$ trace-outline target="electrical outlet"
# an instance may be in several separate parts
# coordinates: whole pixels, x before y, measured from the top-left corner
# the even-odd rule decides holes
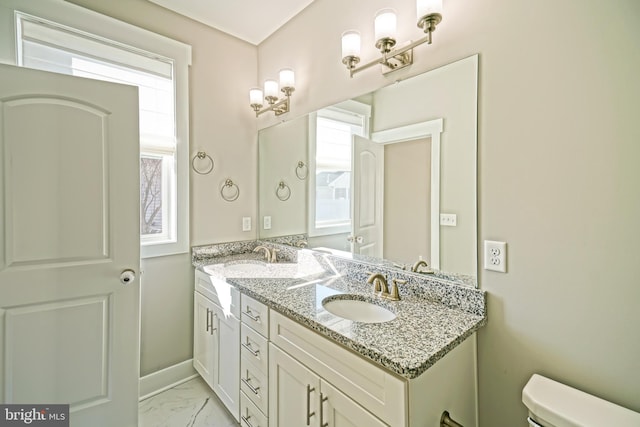
[[[271,229],[271,216],[264,216],[263,221],[263,228],[264,230],[268,230]]]
[[[507,250],[506,246],[506,242],[492,241],[484,240],[484,269],[506,273]]]
[[[440,214],[440,225],[445,226],[456,226],[457,224],[457,215],[455,214]]]
[[[246,232],[251,230],[251,217],[243,217],[242,220],[242,230]]]

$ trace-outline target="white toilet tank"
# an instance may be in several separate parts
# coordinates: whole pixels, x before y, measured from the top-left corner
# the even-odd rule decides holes
[[[558,427],[640,427],[640,414],[615,404],[557,382],[537,374],[534,374],[523,389],[522,400],[529,410],[529,422],[531,426]]]

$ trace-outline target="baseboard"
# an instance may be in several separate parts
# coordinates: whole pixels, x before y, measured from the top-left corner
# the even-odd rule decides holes
[[[184,382],[196,377],[198,375],[193,366],[193,359],[190,359],[145,376],[139,379],[139,400],[141,401]]]

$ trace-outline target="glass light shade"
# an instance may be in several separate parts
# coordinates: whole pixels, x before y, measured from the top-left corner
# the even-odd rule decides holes
[[[263,93],[261,89],[257,88],[253,88],[249,90],[250,105],[262,105],[263,103]]]
[[[342,57],[352,56],[359,57],[360,55],[361,44],[361,40],[360,33],[354,30],[350,30],[342,33]]]
[[[417,19],[419,20],[423,17],[427,15],[436,13],[441,14],[443,9],[442,0],[417,0]]]
[[[265,97],[273,97],[277,98],[278,96],[279,89],[278,82],[274,80],[270,79],[269,79],[265,81],[264,86],[264,91]]]
[[[386,38],[396,39],[397,22],[396,13],[394,9],[381,9],[376,15],[374,23],[375,35],[375,41],[380,40]]]
[[[285,87],[294,88],[295,86],[295,75],[293,70],[289,68],[285,68],[279,71],[279,73],[280,87],[285,88]]]

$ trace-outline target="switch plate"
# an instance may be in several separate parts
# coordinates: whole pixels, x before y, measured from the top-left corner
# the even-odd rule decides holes
[[[251,217],[243,217],[242,220],[242,230],[245,231],[251,231]]]
[[[456,226],[457,224],[457,215],[455,214],[442,214],[441,212],[440,217],[440,225],[445,226]]]
[[[484,269],[489,270],[506,273],[507,251],[506,242],[484,240]]]
[[[263,229],[267,230],[271,229],[271,216],[264,216],[263,221]]]

